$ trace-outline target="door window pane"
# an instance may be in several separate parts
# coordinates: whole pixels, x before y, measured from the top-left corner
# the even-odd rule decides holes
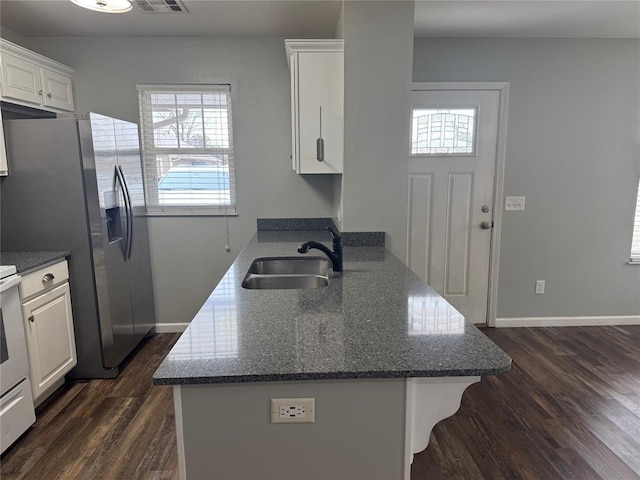
[[[412,114],[411,155],[454,155],[475,153],[475,127],[477,108],[456,108],[452,109],[440,108],[414,108]]]

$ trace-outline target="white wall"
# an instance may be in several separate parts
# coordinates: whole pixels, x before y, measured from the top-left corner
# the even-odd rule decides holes
[[[413,39],[413,1],[346,1],[343,6],[345,47],[344,166],[342,195],[343,227],[344,231],[385,231],[389,250],[404,261],[406,252],[407,222],[409,132],[409,113]]]
[[[27,47],[76,68],[75,99],[77,111],[94,111],[138,123],[137,83],[231,83],[237,186],[238,217],[229,217],[231,253],[225,252],[225,219],[220,217],[154,217],[150,219],[151,250],[158,323],[182,323],[190,321],[212,289],[255,231],[257,217],[328,217],[332,216],[333,186],[330,176],[303,177],[294,174],[290,166],[290,81],[283,38],[173,38],[165,37],[95,38],[31,38]]]
[[[509,81],[510,89],[504,195],[526,197],[526,210],[522,212],[504,212],[502,225],[498,301],[498,317],[593,316],[640,315],[640,265],[628,265],[636,192],[640,170],[640,40],[559,39],[424,39],[415,40],[413,81]],[[546,292],[543,296],[533,294],[535,280],[546,280]]]

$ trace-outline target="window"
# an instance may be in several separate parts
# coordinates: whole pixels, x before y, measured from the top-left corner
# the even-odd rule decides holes
[[[411,149],[411,155],[450,155],[473,154],[475,150],[475,130],[476,108],[453,109],[441,108],[413,108],[412,116]]]
[[[640,263],[640,180],[639,182],[635,212],[633,233],[631,251],[631,261]]]
[[[196,215],[236,214],[234,163],[230,85],[138,85],[143,156],[143,165],[146,191],[147,211],[152,214]]]

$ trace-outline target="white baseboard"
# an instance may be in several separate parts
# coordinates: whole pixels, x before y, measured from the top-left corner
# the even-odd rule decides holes
[[[155,323],[155,333],[161,334],[162,333],[181,333],[185,331],[189,324],[190,323]]]
[[[575,317],[530,317],[508,318],[497,318],[495,322],[495,327],[499,328],[504,327],[550,327],[573,326],[589,326],[640,325],[640,316],[577,316]]]

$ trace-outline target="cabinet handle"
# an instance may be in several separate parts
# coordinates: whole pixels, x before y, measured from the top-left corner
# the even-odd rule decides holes
[[[38,95],[42,97],[43,96],[43,92],[44,91],[40,90],[38,91]]]
[[[52,98],[52,94],[50,91],[48,94],[47,92],[47,96],[50,100]]]
[[[324,161],[324,141],[322,137],[322,108],[320,105],[319,118],[319,133],[320,135],[316,142],[316,159],[320,162]]]
[[[316,147],[317,155],[316,157],[319,162],[322,162],[324,159],[324,141],[322,138],[318,138],[316,142]]]
[[[28,319],[30,322],[34,323],[35,321],[33,314],[32,316],[29,316]]]
[[[42,283],[46,283],[54,280],[55,278],[55,277],[52,273],[48,273],[44,275],[42,279]]]

